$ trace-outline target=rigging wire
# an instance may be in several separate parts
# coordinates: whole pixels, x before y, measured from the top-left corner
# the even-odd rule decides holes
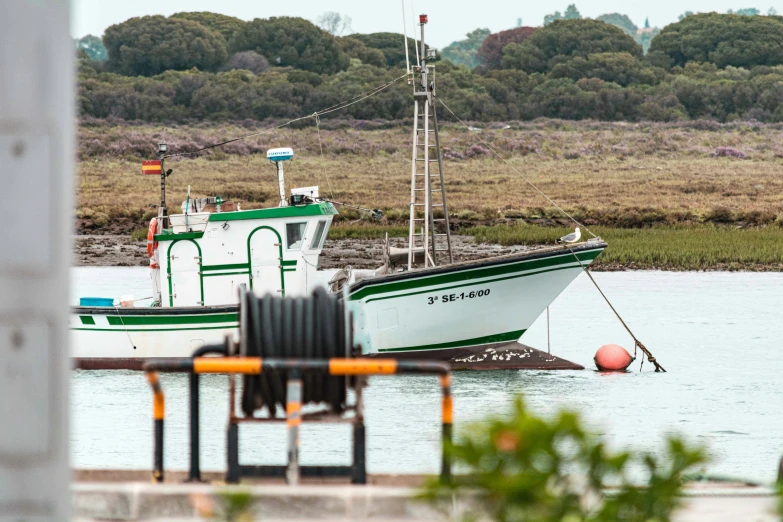
[[[405,0],[401,0],[402,6],[403,29],[404,39],[404,43],[406,62],[406,69],[408,74],[411,75],[411,68],[409,56],[408,41],[407,29],[405,9]]]
[[[217,143],[209,145],[190,151],[173,153],[163,156],[164,159],[172,157],[192,155],[214,148],[253,137],[267,134],[296,122],[316,117],[349,107],[379,93],[409,75],[406,73],[370,91],[358,94],[353,97],[321,110],[308,115],[299,117],[288,121],[277,126],[246,135],[234,138]]]
[[[317,113],[313,113],[315,114],[315,120],[317,131],[319,145],[321,164],[321,169],[322,173],[326,175],[328,185],[330,194],[330,198],[334,198],[331,181],[329,176],[328,171],[325,167],[323,160],[323,150],[321,137],[320,132],[320,118]]]
[[[478,140],[489,148],[499,159],[505,163],[521,177],[529,185],[549,202],[553,206],[577,225],[585,229],[589,234],[595,238],[598,238],[590,229],[580,222],[558,205],[541,190],[527,177],[512,164],[504,158],[487,142],[479,136],[476,136]],[[439,98],[436,98],[450,114],[460,123],[468,129],[471,128],[462,120]]]
[[[569,246],[565,245],[577,261],[601,295],[623,326],[632,338],[635,344],[634,349],[636,356],[636,348],[641,349],[644,354],[648,356],[648,361],[654,365],[657,373],[659,371],[666,373],[666,370],[660,365],[652,354],[633,333],[609,300],[595,280],[588,269]],[[644,359],[642,359],[642,364],[643,366]]]
[[[649,362],[655,366],[657,372],[666,372],[662,365],[660,365],[652,354],[634,334],[622,318],[593,277],[588,269],[569,246],[565,245],[577,261],[582,269],[587,275],[615,315],[632,338],[634,342],[634,348],[635,354],[638,347],[647,357]],[[558,205],[534,184],[514,166],[500,155],[492,146],[478,135],[478,140],[485,145],[502,161],[510,167],[518,174],[535,190],[545,198],[553,206],[579,226],[583,228],[596,239],[596,235]],[[460,123],[467,128],[469,128],[467,124],[462,120],[439,98],[437,99],[443,107]],[[547,325],[549,325],[549,316],[547,307]],[[643,365],[644,359],[641,360]]]
[[[419,49],[416,38],[416,26],[415,9],[414,5],[413,0],[410,0],[411,12],[413,19],[413,34],[414,46],[416,54],[416,61],[417,67],[421,66],[420,56]],[[407,40],[406,42],[406,48],[407,46]],[[422,48],[422,54],[424,51]]]

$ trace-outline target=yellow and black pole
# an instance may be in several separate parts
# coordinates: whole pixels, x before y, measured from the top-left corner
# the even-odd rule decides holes
[[[451,378],[450,373],[440,374],[440,382],[442,394],[442,452],[441,475],[441,481],[446,482],[450,482],[451,478],[451,461],[450,456],[453,427],[453,401],[451,393]]]
[[[299,463],[298,459],[299,447],[299,430],[302,420],[301,416],[302,400],[302,382],[300,370],[293,370],[290,375],[287,382],[286,417],[287,430],[288,434],[288,463],[286,473],[286,479],[288,484],[293,485],[297,485],[299,481]]]
[[[153,407],[154,429],[154,453],[153,476],[153,481],[158,482],[163,482],[164,478],[163,447],[164,423],[165,413],[165,401],[164,396],[157,372],[147,372],[147,378],[153,390]]]

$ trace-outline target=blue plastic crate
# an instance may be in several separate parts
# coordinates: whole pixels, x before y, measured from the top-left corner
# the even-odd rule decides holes
[[[79,302],[80,306],[91,307],[112,307],[114,303],[113,298],[95,297],[81,297]]]

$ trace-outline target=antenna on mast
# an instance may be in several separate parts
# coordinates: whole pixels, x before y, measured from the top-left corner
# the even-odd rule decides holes
[[[283,161],[290,160],[292,159],[294,154],[292,149],[288,147],[280,148],[269,149],[267,152],[267,158],[276,165],[278,177],[280,200],[279,206],[282,207],[289,206],[286,198],[284,178]]]

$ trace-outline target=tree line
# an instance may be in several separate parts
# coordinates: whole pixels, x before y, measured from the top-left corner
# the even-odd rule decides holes
[[[624,15],[604,15],[604,20],[582,19],[570,10],[539,28],[522,26],[495,34],[480,28],[442,51],[436,64],[438,93],[464,119],[479,121],[527,120],[542,117],[570,119],[677,121],[691,119],[783,121],[783,17],[709,13],[685,16],[650,38],[647,53]],[[283,119],[311,113],[372,89],[405,73],[405,37],[396,33],[351,34],[339,37],[302,18],[281,17],[246,21],[218,14],[201,12],[134,18],[108,28],[101,41],[80,42],[78,105],[81,117],[167,122]],[[410,86],[400,81],[371,98],[326,116],[367,120],[399,120],[410,116]],[[335,32],[345,32],[351,22],[328,16],[321,21]],[[105,60],[90,59],[90,51],[100,52],[99,42],[105,47]],[[407,39],[409,56],[416,56],[415,42]]]

